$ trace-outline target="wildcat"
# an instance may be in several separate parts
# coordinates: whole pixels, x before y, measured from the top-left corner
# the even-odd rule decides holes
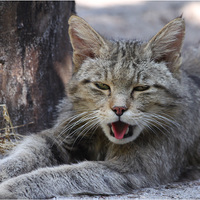
[[[80,17],[73,15],[69,20],[69,33],[73,51],[74,73],[66,89],[68,97],[59,106],[59,116],[53,128],[45,130],[40,133],[29,136],[23,141],[6,157],[0,161],[0,198],[51,198],[56,196],[80,194],[100,194],[109,195],[116,194],[133,193],[135,188],[150,187],[178,180],[179,176],[189,167],[199,163],[200,115],[200,91],[195,83],[181,68],[181,49],[185,33],[185,25],[182,17],[176,18],[170,22],[148,42],[107,40],[99,34]]]

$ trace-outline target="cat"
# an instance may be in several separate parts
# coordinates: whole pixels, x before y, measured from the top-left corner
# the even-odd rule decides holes
[[[185,33],[185,23],[183,18],[179,17],[171,21],[166,25],[153,37],[147,42],[136,41],[108,40],[95,31],[86,21],[74,14],[69,20],[69,31],[70,39],[73,49],[73,55],[74,71],[71,79],[66,87],[67,98],[63,99],[58,108],[60,114],[53,128],[28,136],[11,151],[9,155],[0,161],[0,198],[51,198],[61,196],[86,194],[97,195],[111,195],[133,193],[135,188],[152,187],[178,180],[180,176],[188,167],[197,165],[200,160],[200,141],[200,90],[193,80],[181,69],[181,50]]]

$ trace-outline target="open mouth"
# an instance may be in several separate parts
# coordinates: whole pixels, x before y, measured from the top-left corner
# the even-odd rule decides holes
[[[111,130],[110,133],[111,135],[117,139],[121,140],[122,139],[129,137],[133,135],[133,129],[137,126],[132,126],[123,122],[119,121],[112,123],[109,125]]]

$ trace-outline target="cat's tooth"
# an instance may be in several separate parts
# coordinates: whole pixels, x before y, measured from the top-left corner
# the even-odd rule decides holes
[[[113,128],[111,125],[111,129],[114,134]]]
[[[128,127],[126,132],[125,135],[128,134],[129,130],[129,127]]]

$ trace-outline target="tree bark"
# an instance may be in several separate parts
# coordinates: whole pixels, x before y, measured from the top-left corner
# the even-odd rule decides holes
[[[71,56],[71,47],[68,34],[68,19],[70,15],[75,13],[75,1],[59,2],[42,2],[38,1],[20,2],[0,2],[0,104],[6,104],[11,120],[16,132],[22,134],[27,134],[27,132],[36,132],[51,126],[55,116],[56,105],[64,96],[64,85],[68,80],[72,71]]]

